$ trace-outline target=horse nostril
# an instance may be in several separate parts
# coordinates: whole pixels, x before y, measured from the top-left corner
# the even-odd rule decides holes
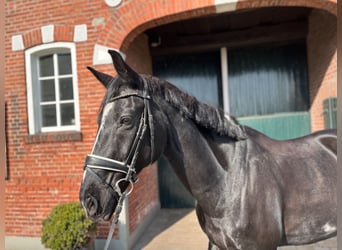
[[[89,195],[86,200],[86,204],[85,202],[86,207],[88,210],[88,215],[91,216],[95,216],[97,212],[98,207],[98,203],[94,196]]]

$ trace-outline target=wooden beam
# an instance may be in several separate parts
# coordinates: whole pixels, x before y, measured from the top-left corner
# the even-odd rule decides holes
[[[306,38],[308,29],[308,26],[306,21],[295,22],[291,22],[272,25],[264,25],[241,30],[232,30],[224,32],[194,35],[161,35],[161,42],[160,46],[153,48],[152,46],[151,51],[153,56],[180,53],[193,52],[214,50],[223,47],[232,48],[245,47],[271,43],[278,43],[302,40]]]

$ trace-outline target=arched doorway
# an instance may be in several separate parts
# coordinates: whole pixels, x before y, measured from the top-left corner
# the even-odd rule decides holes
[[[176,22],[151,29],[146,32],[150,42],[153,65],[153,74],[167,80],[193,95],[200,100],[212,105],[220,106],[232,115],[237,117],[242,123],[252,127],[276,139],[288,139],[311,133],[309,107],[309,91],[306,38],[308,31],[308,20],[311,9],[307,8],[291,7],[282,8],[272,7],[239,12],[233,12]],[[193,206],[195,203],[184,188],[178,188],[181,184],[165,161],[160,161],[158,169],[161,206],[168,208]]]

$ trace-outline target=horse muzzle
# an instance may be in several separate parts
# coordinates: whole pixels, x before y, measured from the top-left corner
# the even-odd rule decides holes
[[[99,221],[103,220],[106,221],[110,220],[112,216],[117,205],[118,197],[119,197],[117,193],[114,198],[112,193],[104,190],[98,190],[90,189],[84,186],[83,182],[80,189],[79,198],[81,203],[84,209],[86,216],[90,219],[94,221]],[[91,187],[96,184],[93,184],[88,185]]]

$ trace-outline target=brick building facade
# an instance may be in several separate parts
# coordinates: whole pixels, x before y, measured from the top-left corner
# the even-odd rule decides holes
[[[311,132],[324,128],[323,100],[337,96],[336,43],[336,26],[337,0],[299,0],[287,1],[265,0],[261,1],[247,0],[227,0],[169,1],[121,0],[117,6],[109,6],[116,1],[87,1],[83,0],[63,1],[40,1],[6,0],[5,88],[7,153],[6,208],[6,238],[9,245],[20,239],[28,244],[39,244],[41,232],[41,223],[55,205],[78,199],[79,187],[82,179],[84,158],[90,152],[97,129],[96,119],[100,103],[105,90],[85,68],[92,65],[102,72],[113,74],[113,69],[109,56],[105,53],[108,48],[120,50],[126,57],[126,61],[139,72],[153,74],[153,54],[148,31],[171,23],[212,16],[234,13],[240,13],[268,8],[305,8],[307,26],[304,36],[306,46],[310,102],[310,116]],[[157,162],[154,165],[143,170],[133,193],[126,202],[125,217],[121,223],[118,242],[124,247],[130,247],[143,229],[144,222],[148,221],[160,207],[158,185]],[[63,95],[51,101],[36,103],[35,80],[48,81],[53,79],[43,75],[35,75],[35,67],[39,67],[39,60],[49,60],[50,53],[54,64],[59,65],[60,60],[65,60],[58,55],[68,55],[73,72],[55,75],[54,79],[64,79],[68,87],[72,79],[73,96],[69,99],[63,99]],[[44,127],[44,110],[57,102],[64,108],[73,107],[65,118],[60,109],[56,111],[56,125],[51,129]],[[99,225],[98,239],[104,238],[108,230],[108,224]],[[41,107],[41,114],[37,114],[37,107]]]

